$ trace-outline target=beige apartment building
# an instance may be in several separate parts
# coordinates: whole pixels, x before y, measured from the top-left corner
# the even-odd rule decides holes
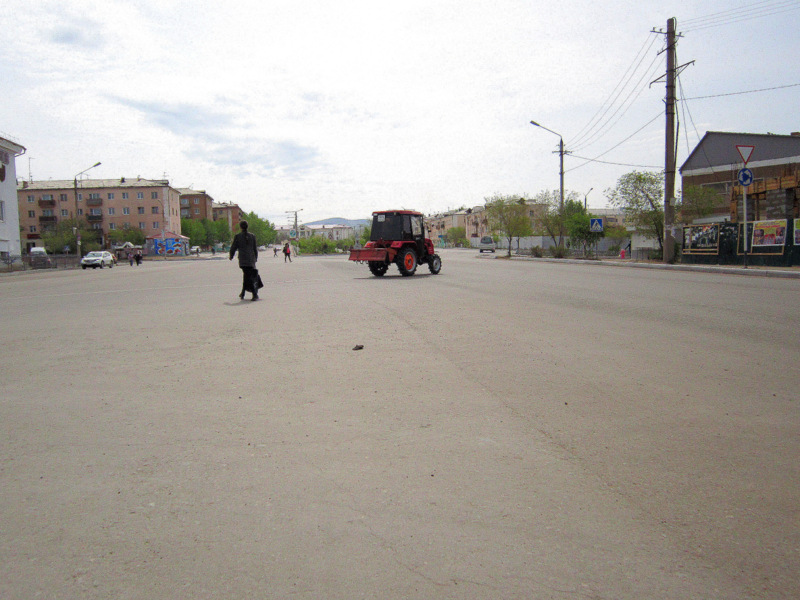
[[[19,213],[23,247],[42,246],[41,235],[44,231],[55,228],[59,222],[76,218],[89,222],[90,227],[102,233],[103,246],[107,246],[107,236],[110,231],[136,227],[149,237],[165,231],[180,234],[180,192],[170,186],[168,180],[154,180],[122,177],[118,179],[86,179],[77,181],[61,180],[22,182],[17,186]]]
[[[180,217],[183,219],[190,219],[199,220],[206,219],[210,221],[214,220],[213,206],[214,202],[212,197],[203,190],[195,190],[187,188],[179,188],[180,196]]]

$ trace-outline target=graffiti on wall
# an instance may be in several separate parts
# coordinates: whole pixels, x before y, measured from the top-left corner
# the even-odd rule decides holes
[[[183,246],[180,241],[181,240],[168,238],[164,240],[156,239],[154,241],[154,247],[157,255],[161,256],[168,255],[183,255]]]

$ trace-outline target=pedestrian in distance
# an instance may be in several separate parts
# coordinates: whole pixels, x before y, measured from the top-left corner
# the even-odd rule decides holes
[[[238,260],[243,276],[242,290],[238,297],[243,300],[246,292],[251,292],[252,296],[251,300],[255,301],[259,299],[258,290],[263,284],[256,268],[256,264],[258,256],[258,249],[255,235],[248,232],[248,225],[247,221],[243,220],[239,223],[241,231],[234,238],[229,251],[229,260],[233,260],[234,255],[238,252]]]
[[[275,246],[273,247],[274,253],[274,257],[277,257],[278,250],[277,246]]]
[[[127,256],[128,260],[131,267],[133,266],[134,262],[134,258],[132,253],[128,251]]]
[[[141,251],[137,251],[135,255],[135,261],[137,266],[140,266],[142,261],[142,256]]]
[[[286,263],[287,259],[290,263],[292,262],[291,255],[291,247],[289,243],[290,242],[286,242],[283,249],[284,256],[284,260]]]

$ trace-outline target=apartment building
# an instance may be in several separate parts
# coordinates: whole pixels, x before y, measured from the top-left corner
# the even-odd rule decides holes
[[[21,244],[20,227],[18,211],[18,203],[15,195],[16,173],[15,158],[25,153],[25,147],[15,142],[0,136],[0,259],[7,259],[21,254]]]
[[[183,219],[190,219],[199,220],[206,219],[210,221],[214,220],[213,205],[213,198],[203,190],[195,190],[187,188],[179,188],[180,196],[180,217]]]
[[[22,230],[23,244],[28,248],[35,245],[41,246],[41,234],[49,229],[54,229],[60,221],[76,219],[87,221],[91,228],[100,232],[105,246],[108,233],[115,230],[137,228],[148,237],[167,231],[180,234],[181,230],[179,206],[180,192],[170,186],[168,180],[153,180],[121,177],[117,179],[60,180],[21,182],[17,187],[20,226]]]
[[[245,214],[237,204],[233,203],[213,203],[212,208],[214,221],[223,220],[227,222],[230,230],[234,234],[239,232],[239,225],[240,221],[245,219]]]

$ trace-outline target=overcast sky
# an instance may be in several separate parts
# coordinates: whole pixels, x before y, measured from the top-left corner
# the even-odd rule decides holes
[[[479,204],[494,194],[530,196],[559,187],[558,136],[530,125],[531,119],[562,135],[565,143],[565,188],[588,196],[589,207],[606,206],[605,190],[632,168],[664,168],[664,82],[648,85],[665,71],[664,36],[650,32],[677,18],[679,64],[696,61],[681,74],[679,166],[706,130],[785,134],[800,130],[800,36],[800,1],[635,0],[546,2],[539,0],[245,0],[212,2],[165,0],[90,1],[4,0],[0,5],[3,50],[0,54],[0,131],[28,148],[16,163],[19,178],[66,179],[101,160],[92,177],[167,177],[173,186],[206,190],[216,201],[236,203],[282,226],[288,211],[302,209],[301,222],[330,217],[367,218],[373,210],[402,207],[430,213]],[[719,95],[766,88],[782,88],[750,94]]]

